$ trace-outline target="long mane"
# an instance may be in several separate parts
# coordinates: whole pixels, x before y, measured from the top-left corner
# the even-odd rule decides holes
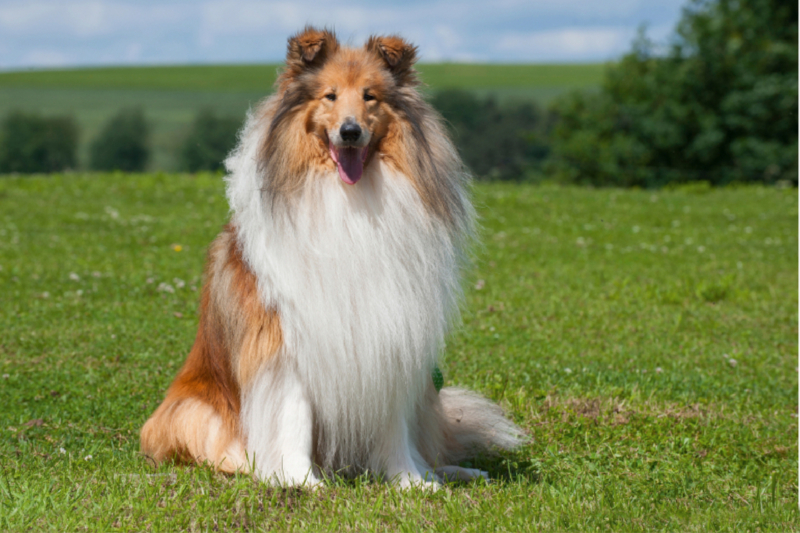
[[[343,185],[323,145],[305,130],[306,111],[314,70],[291,75],[291,67],[280,79],[277,92],[250,115],[237,149],[228,160],[228,196],[233,213],[232,222],[244,261],[255,274],[262,303],[279,314],[284,342],[280,359],[295,370],[309,393],[318,424],[316,448],[319,464],[381,470],[369,454],[387,421],[400,415],[410,417],[423,393],[452,323],[457,320],[461,272],[474,216],[466,195],[467,176],[439,118],[412,85],[400,85],[388,70],[386,99],[393,113],[391,125],[364,170],[364,177],[356,186]],[[267,400],[270,380],[255,380],[251,389],[243,391],[243,417]],[[249,443],[268,441],[256,424],[250,426]],[[379,59],[362,52],[365,62]]]

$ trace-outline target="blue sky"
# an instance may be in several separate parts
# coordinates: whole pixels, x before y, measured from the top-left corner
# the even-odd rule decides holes
[[[334,27],[341,40],[360,44],[370,33],[399,33],[419,46],[422,61],[515,62],[588,62],[612,59],[627,51],[639,25],[647,23],[649,36],[664,41],[678,21],[685,0],[524,0],[359,1],[311,0],[252,1],[248,0],[168,1],[83,0],[71,1],[40,0],[0,0],[0,69],[122,64],[248,63],[281,61],[287,37],[308,23]]]

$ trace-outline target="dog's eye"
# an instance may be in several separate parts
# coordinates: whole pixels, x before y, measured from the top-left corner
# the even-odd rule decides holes
[[[365,93],[363,97],[364,101],[371,101],[375,100],[375,97],[372,95],[368,93]]]
[[[331,101],[335,101],[336,99],[336,94],[332,93],[325,95],[325,98]]]

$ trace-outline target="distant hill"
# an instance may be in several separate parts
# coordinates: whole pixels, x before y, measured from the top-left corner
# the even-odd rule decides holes
[[[271,92],[280,65],[169,66],[84,68],[68,70],[39,70],[0,72],[0,117],[13,110],[21,110],[49,115],[74,115],[81,129],[79,160],[86,163],[88,155],[88,145],[106,121],[122,107],[139,106],[144,109],[147,120],[151,124],[153,153],[150,166],[154,170],[171,170],[175,168],[175,153],[198,109],[209,108],[219,114],[243,119],[247,109]],[[600,85],[604,64],[540,64],[536,65],[456,64],[420,64],[419,68],[425,92],[456,87],[472,91],[482,96],[493,95],[500,101],[517,100],[530,100],[545,104],[563,92],[576,89],[589,89]]]
[[[88,68],[65,70],[36,70],[0,72],[0,87],[28,87],[84,89],[142,89],[208,91],[249,91],[268,90],[274,82],[280,65],[267,65],[170,66]],[[581,87],[596,85],[602,74],[603,64],[549,64],[527,65],[471,64],[422,64],[417,66],[425,83],[434,88],[455,87],[470,89],[502,88]]]

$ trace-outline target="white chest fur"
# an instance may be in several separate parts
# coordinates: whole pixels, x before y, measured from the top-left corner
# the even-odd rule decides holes
[[[356,186],[343,185],[336,174],[308,177],[306,190],[290,206],[264,199],[253,168],[238,168],[230,178],[228,192],[245,260],[256,275],[264,306],[278,309],[285,343],[280,359],[295,374],[312,410],[321,462],[331,466],[370,463],[370,450],[390,419],[411,417],[444,341],[445,333],[457,309],[459,248],[444,224],[430,216],[410,182],[376,159]]]

